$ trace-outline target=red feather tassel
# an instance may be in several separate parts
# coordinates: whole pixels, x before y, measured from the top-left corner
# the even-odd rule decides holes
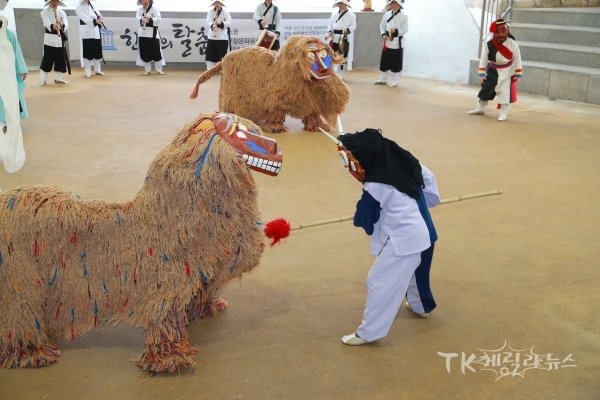
[[[286,238],[290,235],[291,226],[289,222],[283,218],[277,218],[273,220],[266,223],[264,229],[265,234],[271,241],[271,247],[278,243],[282,239]]]

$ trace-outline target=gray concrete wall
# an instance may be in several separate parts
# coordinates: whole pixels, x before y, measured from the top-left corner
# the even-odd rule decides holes
[[[383,12],[356,12],[357,20],[357,29],[355,33],[354,68],[374,65],[379,63],[381,48],[381,37],[379,31],[379,26]],[[44,29],[39,15],[42,9],[16,8],[14,11],[18,37],[24,56],[31,59],[40,60],[42,55]],[[195,18],[203,20],[206,18],[206,12],[161,12],[162,18]],[[329,19],[331,13],[298,13],[288,12],[284,16],[289,19]],[[129,17],[134,18],[134,12],[116,11],[102,10],[103,17]],[[168,66],[174,68],[197,68],[199,63],[175,63],[169,62]],[[252,19],[252,12],[231,12],[232,19]],[[136,63],[118,62],[111,62],[111,67],[132,67]],[[75,16],[74,10],[66,10],[67,16]]]

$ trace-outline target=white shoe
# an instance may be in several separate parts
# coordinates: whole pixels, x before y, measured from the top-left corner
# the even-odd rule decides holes
[[[46,82],[44,81],[40,81],[39,85],[42,86],[46,85]]]
[[[392,88],[397,86],[397,83],[395,82],[393,82],[387,85]]]
[[[145,75],[149,75],[152,73],[149,71],[147,71],[143,74]]]
[[[502,122],[506,120],[507,118],[510,106],[510,104],[501,104],[500,107],[500,111],[498,121]]]
[[[69,82],[62,80],[64,79],[55,79],[54,82],[56,84],[66,84]]]
[[[86,73],[86,78],[91,78],[91,75],[87,75]]]
[[[480,115],[485,114],[488,104],[488,101],[484,101],[480,100],[478,102],[477,108],[468,112],[470,116],[471,115]]]
[[[375,81],[374,84],[377,85],[384,85],[388,82],[384,81],[383,81],[379,79]]]
[[[362,338],[356,336],[356,332],[352,334],[343,336],[342,338],[342,342],[347,345],[356,346],[357,346],[369,343],[368,341]]]
[[[428,318],[429,314],[430,313],[418,313],[411,309],[410,305],[407,300],[405,303],[406,308],[422,318]]]
[[[158,71],[156,72],[160,75],[164,75],[164,72],[162,71]]]
[[[95,73],[96,75],[105,76],[105,73],[104,73],[100,71],[96,71]]]
[[[485,110],[477,108],[477,109],[472,110],[468,111],[468,114],[471,115],[476,115],[485,114]]]

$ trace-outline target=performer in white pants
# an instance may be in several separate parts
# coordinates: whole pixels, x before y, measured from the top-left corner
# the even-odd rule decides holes
[[[101,70],[101,62],[103,58],[100,28],[103,23],[102,16],[94,7],[90,0],[79,0],[80,4],[75,10],[79,20],[81,65],[84,69],[87,77],[90,78],[91,74],[92,63],[93,63],[95,74],[103,76],[105,75]]]
[[[273,32],[277,35],[277,38],[270,49],[276,51],[280,49],[280,43],[279,41],[281,25],[281,14],[278,7],[273,4],[273,0],[265,0],[256,7],[253,17],[254,20],[258,25],[261,31],[266,29]]]
[[[160,34],[158,28],[161,18],[160,10],[153,4],[153,0],[138,0],[138,8],[136,16],[139,22],[138,37],[138,49],[136,65],[145,67],[145,75],[150,75],[153,62],[155,69],[159,75],[164,75],[163,67],[166,63],[160,45]]]
[[[366,305],[364,313],[362,323],[357,330],[355,337],[364,339],[365,343],[370,342],[386,337],[389,332],[407,291],[411,279],[420,263],[421,257],[419,253],[402,256],[397,256],[389,240],[382,249],[368,275],[367,282],[367,292]]]
[[[66,50],[67,43],[65,39],[65,35],[68,29],[68,21],[66,13],[58,6],[66,7],[64,3],[58,0],[46,0],[47,5],[40,13],[45,30],[43,55],[40,67],[40,85],[45,86],[49,73],[54,69],[56,75],[54,81],[57,84],[66,84],[67,82],[62,78],[62,74],[68,71],[68,64],[69,62]]]
[[[516,102],[517,86],[523,75],[519,44],[510,36],[508,21],[499,19],[491,23],[489,31],[494,34],[492,39],[487,42],[482,49],[478,74],[481,85],[481,89],[478,95],[479,101],[476,109],[469,111],[469,115],[479,115],[485,113],[489,101],[498,96],[498,107],[500,111],[498,121],[502,122],[507,119],[510,104]]]
[[[384,41],[380,63],[381,77],[373,83],[378,84],[387,84],[388,72],[392,71],[392,81],[387,85],[391,87],[396,87],[399,75],[403,68],[403,35],[407,33],[408,29],[408,17],[403,13],[401,3],[395,0],[389,0],[386,8],[387,12],[383,16],[380,25],[380,32]]]
[[[228,11],[223,4],[224,0],[213,0],[207,14],[206,21],[209,27],[208,38],[205,61],[208,69],[220,62],[227,53],[230,46],[229,41],[229,30],[231,23],[231,17]]]
[[[435,307],[429,288],[429,265],[424,265],[422,275],[415,274],[422,262],[422,253],[431,248],[437,237],[427,208],[439,204],[439,195],[434,175],[412,155],[392,141],[383,137],[379,130],[368,129],[360,133],[340,135],[338,139],[364,171],[363,186],[363,195],[357,204],[357,209],[354,218],[354,224],[363,228],[371,237],[370,252],[378,256],[368,275],[366,305],[361,324],[355,333],[342,337],[342,343],[349,345],[362,345],[385,337],[390,330],[397,313],[407,292],[412,311],[424,317]]]
[[[346,59],[346,63],[339,65],[335,63],[334,69],[339,77],[343,80],[344,70],[352,70],[353,51],[350,47],[354,40],[347,36],[353,35],[357,27],[356,16],[350,9],[350,0],[342,0],[340,1],[334,1],[333,7],[338,7],[338,10],[334,11],[331,16],[328,27],[328,32],[325,37],[326,40],[331,39],[331,46],[334,52],[340,52]],[[343,48],[339,48],[341,43]]]

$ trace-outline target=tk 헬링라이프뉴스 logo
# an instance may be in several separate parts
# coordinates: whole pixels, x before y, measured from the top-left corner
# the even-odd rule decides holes
[[[483,353],[478,357],[473,353],[467,357],[465,353],[461,351],[462,355],[460,365],[461,372],[465,374],[466,369],[476,372],[475,366],[480,366],[478,369],[492,371],[496,374],[496,381],[501,378],[509,376],[513,377],[518,376],[524,378],[524,372],[532,369],[551,370],[558,370],[559,368],[576,367],[575,361],[572,357],[572,352],[563,358],[551,353],[543,354],[537,354],[533,352],[534,345],[530,349],[516,350],[510,347],[505,340],[504,345],[498,349],[494,350],[477,349]],[[445,358],[447,372],[451,373],[452,360],[459,357],[458,353],[449,353],[437,352],[438,355]]]

